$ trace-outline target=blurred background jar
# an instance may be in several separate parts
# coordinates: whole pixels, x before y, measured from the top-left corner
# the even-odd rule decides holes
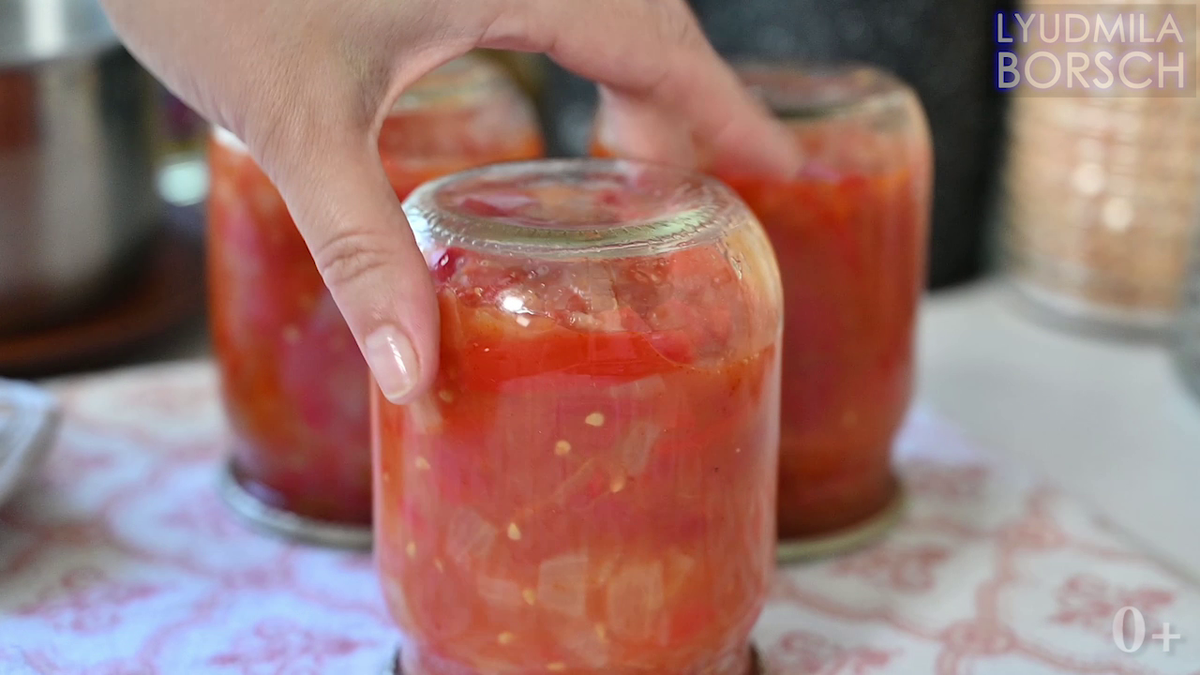
[[[40,330],[97,310],[125,291],[144,268],[161,225],[162,207],[154,186],[154,167],[148,131],[153,125],[150,101],[152,81],[120,45],[97,3],[84,0],[9,0],[0,4],[0,261],[0,337]]]
[[[282,198],[239,141],[225,130],[215,129],[210,147],[212,181],[208,221],[211,332],[218,360],[225,403],[234,433],[225,497],[238,512],[262,526],[303,539],[329,544],[362,545],[370,542],[371,503],[367,369],[354,340],[324,284]],[[542,155],[543,147],[532,105],[504,72],[487,61],[470,55],[445,65],[407,90],[383,126],[378,144],[386,173],[401,199],[424,180],[469,167]]]
[[[1059,87],[1044,93],[1030,88],[1016,91],[1010,120],[1011,136],[1005,185],[1006,244],[1011,280],[1035,315],[1062,326],[1127,335],[1162,336],[1177,315],[1197,206],[1197,155],[1200,150],[1200,103],[1195,96],[1194,72],[1191,88],[1180,92],[1159,88],[1121,90],[1124,80],[1153,82],[1156,75],[1141,57],[1111,87],[1065,90]],[[1169,16],[1173,22],[1179,6],[1155,2],[1123,2],[1107,5],[1096,16],[1113,26],[1133,9],[1154,35]],[[1043,52],[1063,62],[1077,45],[1058,38],[1055,26],[1035,24],[1016,54],[1023,56]],[[1180,56],[1196,54],[1195,26],[1182,24]],[[1032,76],[1043,82],[1052,82],[1053,59],[1042,58]],[[1144,54],[1145,44],[1119,47],[1115,56],[1125,63],[1121,48],[1130,56]],[[1083,73],[1083,81],[1103,77],[1094,67]],[[1033,12],[1044,4],[1031,0],[1024,8]]]
[[[995,12],[1013,8],[1013,0],[954,1],[950,0],[690,0],[716,49],[727,57],[785,64],[797,62],[862,62],[893,72],[915,89],[927,112],[934,138],[936,183],[926,276],[930,288],[947,287],[978,278],[989,262],[994,199],[1004,138],[1006,99],[995,90]],[[594,87],[556,67],[548,67],[540,103],[549,121],[548,139],[552,154],[579,154],[587,152],[595,101]]]
[[[750,658],[749,633],[764,603],[773,568],[782,299],[778,268],[760,224],[730,190],[713,179],[660,166],[597,160],[558,160],[492,167],[459,174],[419,188],[406,203],[406,213],[432,271],[443,317],[441,365],[433,391],[408,406],[392,406],[376,391],[373,397],[378,517],[376,551],[388,606],[403,632],[403,671],[409,675],[516,672],[565,672],[581,675],[672,673],[747,674]]]
[[[1060,325],[1130,335],[1161,335],[1177,316],[1196,210],[1196,151],[1200,150],[1200,123],[1196,101],[1183,98],[1116,98],[1107,101],[1077,98],[1019,98],[1013,109],[1013,146],[1009,158],[1007,184],[1007,239],[1010,274],[1021,295],[1040,316]]]
[[[743,63],[737,67],[742,81],[790,128],[806,160],[796,177],[785,180],[726,169],[717,174],[743,198],[764,225],[781,264],[785,305],[778,525],[780,560],[791,561],[838,553],[871,541],[897,522],[903,496],[892,469],[892,444],[909,408],[914,383],[917,310],[923,292],[932,187],[932,150],[928,124],[916,94],[892,75],[866,65],[775,65]],[[593,154],[611,155],[598,122]]]
[[[848,545],[861,543],[895,518],[900,493],[891,465],[892,443],[907,412],[912,395],[917,311],[924,283],[932,182],[932,150],[927,121],[915,92],[894,77],[869,65],[779,66],[743,64],[738,70],[742,78],[793,132],[807,162],[791,181],[729,172],[720,176],[744,198],[766,228],[781,264],[785,296],[785,320],[778,526],[783,557],[802,557],[808,552],[828,553],[831,536]]]
[[[1184,277],[1197,200],[1196,152],[1200,149],[1200,128],[1195,101],[1180,99],[1023,99],[1015,102],[1012,121],[1013,141],[1007,172],[1007,242],[1012,279],[1024,299],[1042,316],[1062,325],[1129,334],[1160,335],[1174,320]]]

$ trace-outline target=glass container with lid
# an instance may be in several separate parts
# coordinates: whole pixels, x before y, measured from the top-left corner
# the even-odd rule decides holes
[[[1005,189],[1006,247],[1010,277],[1026,307],[1038,318],[1063,327],[1127,337],[1162,337],[1176,317],[1187,270],[1189,242],[1195,227],[1199,173],[1195,158],[1200,146],[1200,106],[1195,98],[1096,98],[1019,97],[1013,103]]]
[[[915,92],[892,76],[872,67],[854,64],[801,66],[745,62],[737,68],[744,83],[789,127],[806,160],[798,173],[790,178],[770,177],[732,169],[719,174],[744,199],[765,227],[781,265],[787,327],[784,338],[778,529],[781,561],[818,557],[860,545],[886,530],[900,512],[900,491],[891,466],[892,443],[909,406],[913,378],[916,313],[924,283],[932,188],[932,141],[924,113]],[[592,149],[597,156],[610,156],[609,144],[596,132]]]
[[[1139,47],[1130,47],[1123,37],[1106,36],[1106,44],[1092,44],[1088,49],[1097,56],[1096,67],[1066,76],[1066,86],[1059,83],[1053,64],[1074,63],[1079,47],[1075,39],[1058,40],[1058,31],[1029,31],[1017,54],[1034,72],[1027,72],[1026,83],[1045,82],[1051,95],[1035,95],[1036,85],[1011,100],[1004,192],[1004,242],[1009,277],[1023,305],[1034,317],[1060,327],[1113,336],[1160,339],[1167,334],[1177,315],[1187,272],[1188,252],[1200,196],[1196,189],[1200,176],[1200,99],[1196,98],[1194,73],[1176,72],[1166,65],[1196,53],[1198,35],[1192,10],[1158,0],[1105,3],[1094,7],[1096,26],[1137,17],[1141,25],[1163,26],[1155,40],[1141,39]],[[1117,77],[1104,79],[1099,54],[1121,54]],[[1051,4],[1047,6],[1056,22],[1063,8]],[[1038,9],[1045,0],[1031,0],[1029,9]]]
[[[434,277],[441,311],[441,364],[434,389],[407,407],[392,406],[377,391],[373,398],[376,494],[376,552],[386,600],[405,637],[401,652],[405,675],[486,675],[514,673],[745,675],[749,664],[749,633],[763,605],[773,567],[782,301],[778,270],[767,237],[736,195],[714,179],[659,166],[602,160],[562,160],[501,165],[457,174],[420,187],[406,202],[406,212]]]
[[[298,537],[328,544],[362,545],[370,542],[371,496],[367,367],[293,223],[282,198],[239,141],[225,130],[215,129],[210,146],[212,180],[208,227],[211,324],[227,412],[233,427],[232,458],[224,492],[234,509],[261,525]],[[425,180],[458,170],[500,161],[534,158],[542,154],[541,136],[532,106],[500,68],[481,58],[469,57],[449,63],[412,86],[400,99],[382,129],[379,142],[382,163],[400,199]]]
[[[721,176],[744,198],[766,228],[781,264],[785,301],[779,524],[781,555],[829,552],[832,540],[853,545],[878,532],[895,515],[899,489],[891,467],[892,443],[910,404],[914,370],[915,322],[924,279],[932,184],[932,145],[923,110],[914,92],[895,78],[873,67],[854,65],[796,67],[746,64],[738,69],[743,80],[791,129],[806,161],[798,174],[786,180],[731,171]]]

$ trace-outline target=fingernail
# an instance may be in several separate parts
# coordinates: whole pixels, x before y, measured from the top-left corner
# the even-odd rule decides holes
[[[368,336],[365,341],[365,355],[369,366],[382,393],[392,402],[398,404],[404,403],[415,387],[419,379],[417,358],[411,342],[401,331],[391,326],[383,326]]]

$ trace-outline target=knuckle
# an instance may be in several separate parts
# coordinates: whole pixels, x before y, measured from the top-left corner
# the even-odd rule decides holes
[[[259,83],[246,97],[248,104],[244,113],[245,135],[242,139],[270,173],[276,168],[292,166],[312,159],[314,154],[321,152],[320,145],[341,142],[348,138],[365,137],[372,124],[375,110],[372,105],[383,99],[382,89],[378,82],[363,83],[351,78],[330,82],[325,78],[294,72],[298,64],[287,64],[275,68],[276,74]]]
[[[697,48],[707,44],[707,40],[700,28],[693,14],[686,4],[680,1],[671,2],[651,2],[659,14],[659,23],[664,39],[671,43],[687,49]]]
[[[512,49],[542,53],[553,53],[556,48],[556,31],[552,23],[547,23],[543,14],[533,2],[499,2],[490,13],[482,13],[479,43],[495,49]]]
[[[678,43],[683,46],[690,49],[699,49],[707,46],[707,40],[705,36],[694,19],[689,15],[685,15],[680,19],[678,24],[675,29],[676,38]]]
[[[351,229],[338,232],[326,239],[313,249],[313,258],[326,284],[331,288],[345,287],[360,284],[376,275],[394,263],[394,248],[376,234]]]

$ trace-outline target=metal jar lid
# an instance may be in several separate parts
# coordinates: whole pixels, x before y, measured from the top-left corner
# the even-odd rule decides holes
[[[753,644],[750,645],[751,655],[750,653],[751,661],[749,675],[768,675],[766,665],[757,646]],[[406,675],[403,670],[401,663],[401,656],[398,649],[394,656],[390,658],[382,670],[380,675]]]
[[[61,59],[86,58],[114,47],[120,42],[97,0],[0,0],[0,69],[17,68]]]

